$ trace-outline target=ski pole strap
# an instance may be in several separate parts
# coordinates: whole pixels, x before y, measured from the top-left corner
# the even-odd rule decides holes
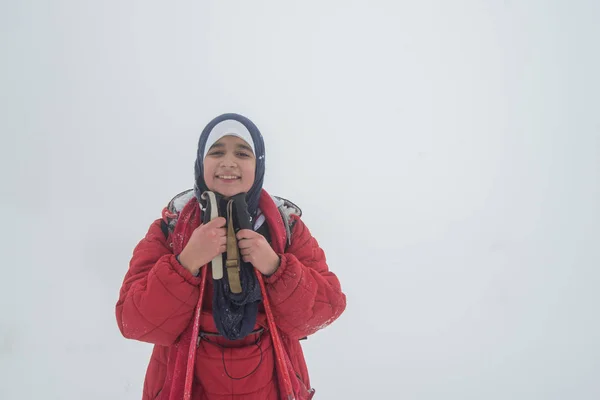
[[[226,265],[228,278],[231,292],[235,294],[238,294],[242,292],[240,277],[240,267],[239,250],[237,245],[237,241],[233,225],[233,214],[232,210],[233,206],[233,200],[230,200],[227,205],[227,217],[228,221],[227,236],[227,256]]]

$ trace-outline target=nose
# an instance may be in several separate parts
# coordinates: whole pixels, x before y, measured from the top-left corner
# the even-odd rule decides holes
[[[237,164],[235,158],[232,154],[228,153],[223,157],[221,164],[222,167],[228,168],[232,168],[237,167]]]

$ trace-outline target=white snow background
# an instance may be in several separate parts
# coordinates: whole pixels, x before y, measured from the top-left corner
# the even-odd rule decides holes
[[[322,246],[348,297],[348,309],[336,323],[307,340],[304,348],[318,399],[592,400],[600,398],[600,209],[600,4],[596,1],[431,0],[415,1],[173,1],[5,0],[0,3],[0,157],[2,222],[0,294],[0,399],[138,400],[151,346],[121,338],[113,310],[133,248],[173,194],[192,186],[196,142],[205,123],[222,112],[239,112],[253,119],[264,133],[267,149],[266,189],[301,205],[307,224]]]

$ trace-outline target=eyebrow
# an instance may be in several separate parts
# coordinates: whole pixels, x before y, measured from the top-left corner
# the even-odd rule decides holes
[[[238,144],[237,147],[239,149],[243,149],[249,151],[249,152],[253,153],[252,149],[248,145],[242,144]]]
[[[239,149],[243,149],[252,153],[253,153],[252,148],[247,145],[243,144],[237,144],[236,147],[239,151]],[[222,143],[214,143],[209,150],[215,148],[223,148],[226,146]]]

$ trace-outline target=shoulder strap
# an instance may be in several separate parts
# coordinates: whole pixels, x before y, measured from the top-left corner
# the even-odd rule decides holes
[[[302,216],[302,210],[295,204],[289,200],[278,196],[272,196],[277,200],[278,208],[285,226],[287,247],[291,244],[292,232],[295,222],[291,215]],[[173,231],[177,222],[177,216],[185,204],[193,195],[193,190],[189,189],[175,196],[169,203],[168,207],[174,218],[170,219],[168,223],[161,219],[161,229],[165,237],[168,238],[169,234]]]
[[[169,235],[169,228],[167,224],[164,220],[161,220],[161,229],[166,239]]]
[[[278,196],[273,196],[278,206],[278,210],[280,213],[284,222],[286,233],[286,240],[287,246],[291,245],[292,236],[292,232],[295,222],[295,221],[292,217],[292,215],[302,216],[302,210],[295,204],[289,200]]]

